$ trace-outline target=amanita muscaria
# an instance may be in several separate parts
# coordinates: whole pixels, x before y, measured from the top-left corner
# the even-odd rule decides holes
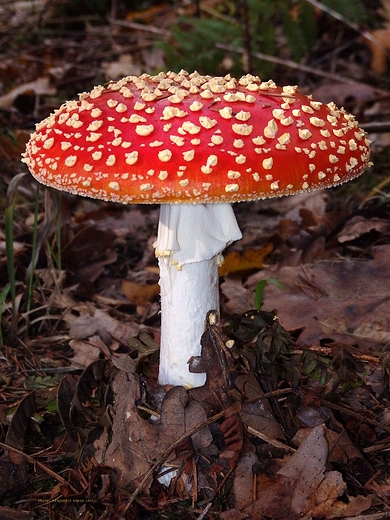
[[[295,86],[278,87],[271,81],[262,82],[258,77],[247,75],[238,80],[229,76],[214,77],[181,71],[125,78],[93,89],[90,93],[82,93],[77,101],[69,101],[36,126],[23,159],[36,179],[45,185],[83,196],[128,204],[161,204],[156,252],[160,267],[162,326],[159,383],[187,386],[201,386],[206,375],[189,373],[188,360],[200,354],[200,340],[207,311],[219,309],[218,263],[227,244],[242,237],[230,203],[292,194],[334,186],[350,180],[361,174],[369,164],[369,142],[352,115],[330,103],[326,105],[300,93]]]

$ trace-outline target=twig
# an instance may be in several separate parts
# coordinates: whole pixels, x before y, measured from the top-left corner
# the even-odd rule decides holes
[[[328,347],[322,347],[317,345],[313,345],[305,348],[306,349],[295,349],[290,353],[295,354],[301,354],[305,351],[315,352],[316,353],[324,356],[328,356],[333,354],[333,349]],[[351,352],[352,357],[357,360],[369,363],[380,364],[382,360],[378,357],[361,354],[355,354]]]
[[[198,518],[198,520],[203,520],[209,511],[212,506],[212,502],[209,502]]]
[[[18,375],[22,373],[25,374],[35,374],[46,373],[44,374],[71,373],[76,371],[80,371],[80,368],[74,367],[69,366],[69,367],[48,368],[26,369],[21,369],[17,371],[7,374],[9,376]]]
[[[340,83],[340,82],[358,85],[365,85],[365,84],[350,78],[337,74],[330,73],[289,60],[284,59],[258,52],[253,51],[252,56],[261,60],[266,61],[287,67],[288,68],[299,70],[305,72],[326,78],[334,82]],[[247,51],[243,48],[217,42],[216,45],[217,48],[231,52],[243,54]],[[384,95],[388,95],[388,91],[384,91],[376,88],[377,92]]]
[[[389,176],[384,179],[378,184],[367,194],[363,200],[363,202],[365,202],[371,198],[378,195],[379,194],[383,194],[383,193],[382,189],[390,183],[390,178]]]
[[[127,21],[123,20],[109,19],[109,23],[113,25],[120,26],[151,33],[165,36],[170,37],[172,33],[168,30],[163,29],[153,26],[149,24],[145,24],[134,22]]]
[[[373,122],[369,122],[362,124],[363,129],[367,132],[375,132],[382,133],[389,132],[390,130],[390,121],[371,121]]]
[[[386,512],[382,513],[378,513],[367,515],[362,515],[351,517],[345,517],[344,520],[385,520],[390,518],[390,512]]]
[[[355,23],[348,20],[339,13],[328,7],[322,3],[317,0],[306,0],[308,3],[326,13],[330,16],[338,20],[347,26],[351,28],[363,37],[369,40],[386,51],[387,54],[388,52],[381,42],[378,41],[372,34],[367,31],[362,31],[360,26]]]
[[[384,425],[378,421],[369,418],[365,416],[348,408],[347,407],[338,405],[320,397],[321,402],[333,409],[337,410],[351,416],[356,418],[364,422],[390,433],[390,427]]]
[[[294,452],[297,450],[296,449],[274,439],[269,438],[269,437],[250,426],[246,426],[248,432],[254,435],[269,444],[279,449],[282,449],[286,451]]]

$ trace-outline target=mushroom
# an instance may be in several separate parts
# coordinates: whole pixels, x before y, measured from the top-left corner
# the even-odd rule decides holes
[[[207,311],[219,309],[218,280],[218,264],[226,245],[242,237],[230,203],[292,194],[334,186],[350,180],[361,174],[369,164],[369,142],[353,117],[332,103],[325,105],[299,93],[296,86],[277,87],[273,81],[262,82],[258,77],[247,75],[237,80],[230,76],[214,77],[181,71],[124,78],[79,95],[79,101],[69,101],[36,126],[22,158],[35,178],[45,185],[83,196],[128,204],[161,204],[156,251],[160,268],[161,304],[161,346],[159,380],[161,384],[181,385],[187,387],[202,386],[206,375],[189,373],[188,360],[200,354],[200,341]]]

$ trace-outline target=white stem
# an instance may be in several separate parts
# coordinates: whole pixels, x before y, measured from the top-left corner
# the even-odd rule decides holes
[[[160,357],[159,380],[161,384],[167,384],[196,387],[205,384],[205,374],[191,374],[188,369],[188,360],[193,356],[198,356],[200,352],[200,337],[204,330],[204,325],[206,314],[209,310],[219,310],[218,273],[216,257],[206,261],[184,265],[181,271],[172,265],[170,256],[159,258],[161,294],[161,336]]]
[[[228,244],[242,237],[231,206],[226,204],[199,205],[165,205],[161,207],[158,235],[156,246],[156,254],[159,258],[161,295],[161,335],[159,383],[164,384],[179,385],[187,387],[203,386],[206,374],[193,374],[189,372],[188,362],[191,357],[200,355],[200,339],[203,332],[206,315],[210,310],[219,310],[218,257]]]

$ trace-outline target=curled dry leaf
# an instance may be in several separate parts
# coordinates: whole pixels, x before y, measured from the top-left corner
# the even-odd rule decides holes
[[[66,431],[74,442],[78,439],[77,429],[74,425],[70,417],[70,409],[74,394],[77,386],[78,376],[71,374],[66,374],[62,380],[58,388],[57,397],[57,406],[59,415],[61,419],[63,425]]]
[[[35,398],[35,393],[31,392],[24,397],[18,404],[16,409],[12,417],[5,439],[5,444],[13,447],[19,450],[23,450],[25,439],[25,435],[33,416],[37,409]]]
[[[220,455],[220,459],[229,459],[229,469],[231,470],[235,468],[239,460],[244,443],[244,427],[239,413],[231,413],[223,422],[220,427],[220,431],[223,433],[224,439],[224,449]]]
[[[6,94],[0,97],[0,108],[5,109],[10,109],[18,96],[32,92],[36,95],[45,95],[52,96],[56,94],[56,89],[51,85],[48,77],[41,77],[31,82],[20,85],[14,88]]]
[[[120,485],[128,485],[133,492],[141,482],[142,478],[148,471],[152,463],[152,457],[159,457],[162,453],[158,445],[158,438],[155,426],[142,416],[136,405],[141,399],[141,384],[140,377],[136,374],[119,370],[113,381],[112,387],[116,396],[114,408],[115,412],[112,425],[112,438],[105,455],[104,463],[118,470],[120,474]]]
[[[387,218],[382,219],[378,218],[367,219],[366,217],[357,215],[348,220],[348,221],[340,232],[337,237],[337,241],[341,244],[352,241],[369,233],[375,232],[382,237],[390,237],[390,224]]]
[[[192,446],[192,441],[198,447],[206,447],[211,443],[212,438],[207,425],[195,434],[193,438],[186,438],[186,432],[190,432],[195,422],[199,425],[198,420],[205,420],[205,413],[200,405],[194,402],[187,406],[189,397],[187,391],[182,387],[173,387],[168,391],[163,399],[160,413],[156,413],[152,422],[145,410],[146,406],[140,406],[143,401],[141,378],[132,371],[119,370],[113,382],[113,389],[116,395],[112,431],[112,438],[105,457],[105,464],[118,469],[121,473],[120,480],[122,485],[128,485],[133,491],[141,482],[143,477],[150,469],[156,460],[162,459],[164,465],[177,467],[181,464],[175,460],[183,460],[183,446]],[[184,442],[173,452],[168,455],[170,448],[177,443],[181,438]],[[144,483],[145,487],[149,488],[152,480],[156,475],[151,474],[148,482]],[[192,449],[187,449],[184,458],[191,457]]]
[[[328,452],[328,445],[325,435],[325,426],[319,426],[308,430],[306,438],[296,452],[290,457],[286,457],[282,467],[272,479],[261,474],[257,480],[257,488],[255,492],[251,486],[252,473],[257,457],[252,454],[246,454],[240,461],[233,486],[236,492],[236,507],[250,514],[253,519],[267,518],[280,519],[303,517],[307,518],[322,517],[329,519],[340,517],[340,511],[359,513],[369,508],[372,500],[363,496],[350,498],[348,503],[337,500],[346,492],[346,485],[338,471],[326,471]],[[247,505],[253,495],[258,499]]]
[[[122,322],[111,316],[108,311],[87,305],[80,305],[70,306],[69,304],[69,309],[63,314],[63,318],[70,324],[69,335],[72,339],[70,345],[75,353],[71,363],[78,368],[86,367],[92,362],[98,359],[102,352],[107,359],[111,359],[111,352],[117,348],[119,344],[128,345],[132,337],[139,332],[139,328],[132,322]],[[80,315],[76,317],[72,312],[76,309]]]
[[[64,378],[58,389],[57,400],[59,414],[66,430],[73,440],[77,440],[78,436],[85,439],[89,439],[97,437],[111,426],[109,417],[107,414],[107,408],[112,404],[113,398],[110,382],[114,374],[114,370],[110,362],[106,360],[97,360],[89,365],[79,377],[74,375],[69,375]]]

